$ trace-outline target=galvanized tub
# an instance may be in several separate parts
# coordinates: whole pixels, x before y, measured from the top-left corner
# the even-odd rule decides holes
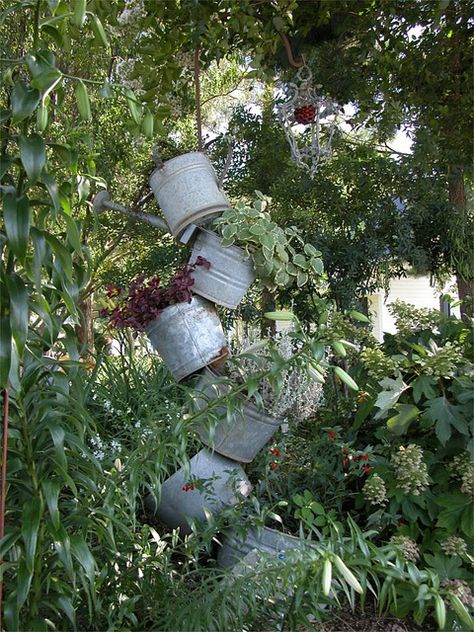
[[[162,210],[170,230],[175,237],[179,237],[188,225],[193,223],[199,225],[220,214],[225,210],[230,208],[229,201],[221,188],[213,167],[207,156],[200,152],[191,152],[164,162],[162,167],[157,168],[150,177],[150,186]]]
[[[206,449],[202,449],[190,461],[190,471],[186,472],[183,467],[165,481],[162,485],[160,503],[157,508],[152,496],[148,496],[145,500],[146,505],[154,512],[160,520],[173,528],[179,527],[182,534],[190,533],[191,529],[187,517],[194,520],[204,521],[206,518],[204,508],[215,514],[225,507],[235,505],[242,497],[246,497],[250,492],[252,487],[242,468],[236,463]],[[201,483],[206,487],[203,491],[196,488],[198,479],[210,479]],[[192,485],[192,489],[185,488]]]
[[[217,304],[230,308],[235,309],[245,295],[255,278],[255,273],[253,265],[249,257],[245,254],[244,250],[236,246],[223,247],[219,236],[215,233],[205,229],[200,229],[194,243],[189,261],[190,265],[195,262],[198,256],[202,256],[210,262],[210,267],[207,271],[203,266],[198,266],[191,276],[194,280],[193,291]]]
[[[268,442],[283,422],[282,418],[273,417],[261,412],[257,407],[242,395],[237,395],[237,407],[229,421],[227,417],[227,408],[224,402],[215,406],[211,411],[219,420],[211,434],[205,422],[199,422],[196,426],[196,430],[204,443],[222,455],[237,461],[247,463],[252,461],[257,454]],[[198,411],[207,407],[215,399],[225,396],[229,389],[229,385],[216,383],[219,379],[219,375],[206,367],[202,372],[194,390],[193,397],[194,406]]]
[[[190,303],[177,303],[166,308],[161,312],[160,316],[149,324],[146,330],[150,341],[174,377],[178,381],[212,363],[217,363],[229,355],[226,339],[217,313],[213,305],[200,296],[193,296]]]
[[[267,527],[249,529],[245,535],[241,535],[235,530],[230,529],[225,534],[217,555],[217,562],[220,567],[226,568],[230,568],[242,561],[251,551],[259,551],[274,556],[276,559],[285,560],[286,551],[291,550],[310,551],[313,547],[312,543],[306,539],[285,534]]]

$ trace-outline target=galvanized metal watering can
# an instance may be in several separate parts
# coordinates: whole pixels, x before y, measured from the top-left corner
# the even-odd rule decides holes
[[[177,157],[163,163],[152,173],[149,183],[155,197],[162,210],[171,233],[179,238],[187,227],[192,224],[199,225],[220,214],[230,208],[230,204],[222,188],[219,180],[208,157],[201,152],[192,152]]]

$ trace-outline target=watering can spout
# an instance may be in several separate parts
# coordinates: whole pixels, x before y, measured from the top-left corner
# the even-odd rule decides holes
[[[170,230],[166,222],[161,218],[148,213],[136,212],[122,205],[111,200],[108,191],[102,189],[95,197],[92,206],[95,213],[99,214],[107,210],[112,210],[120,213],[132,219],[144,222],[152,226],[165,233],[169,233]],[[187,243],[193,234],[196,227],[194,224],[192,230],[188,230],[183,234],[181,239],[182,243]]]

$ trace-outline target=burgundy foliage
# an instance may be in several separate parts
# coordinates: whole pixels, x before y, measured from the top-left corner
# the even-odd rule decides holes
[[[200,265],[207,271],[210,267],[210,262],[199,255],[193,265],[185,263],[180,266],[167,288],[160,287],[160,277],[156,276],[146,281],[144,275],[139,276],[131,282],[126,293],[119,287],[111,284],[107,286],[107,298],[116,299],[118,303],[114,308],[101,310],[100,316],[109,317],[112,325],[118,328],[130,327],[136,331],[144,331],[149,323],[158,317],[163,309],[174,304],[184,302],[191,302],[192,296],[191,286],[195,283],[190,274]]]

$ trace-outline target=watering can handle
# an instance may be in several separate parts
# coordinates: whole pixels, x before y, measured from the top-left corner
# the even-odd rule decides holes
[[[223,183],[226,177],[230,167],[233,155],[233,144],[235,139],[230,136],[228,144],[228,150],[226,159],[223,170],[217,182],[220,189],[222,189]]]

